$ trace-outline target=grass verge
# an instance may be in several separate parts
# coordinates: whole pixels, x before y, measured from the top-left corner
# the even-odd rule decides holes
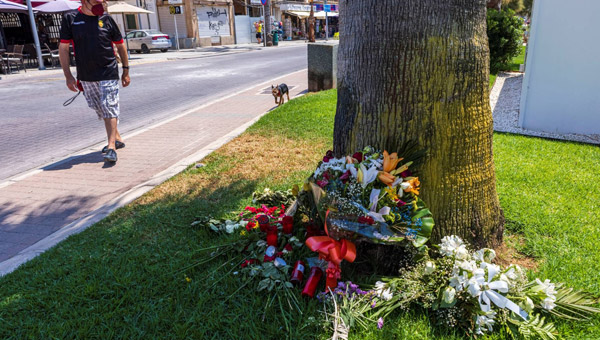
[[[228,256],[186,271],[181,269],[204,258],[197,249],[230,242],[238,236],[216,236],[210,232],[189,227],[192,221],[199,216],[227,217],[234,215],[250,202],[251,193],[262,188],[286,189],[306,178],[331,144],[336,91],[328,91],[294,100],[268,114],[243,134],[203,160],[206,166],[198,169],[191,167],[82,233],[72,237],[0,280],[0,339],[51,338],[194,339],[326,339],[331,334],[321,321],[322,315],[316,300],[303,300],[304,315],[281,316],[276,308],[265,309],[267,293],[258,293],[251,287],[242,287],[241,279],[230,273],[238,267]],[[507,220],[509,247],[537,260],[537,275],[600,295],[600,288],[596,273],[600,272],[600,248],[596,246],[600,216],[600,187],[600,149],[586,145],[496,133],[494,143],[499,195]],[[415,310],[406,313],[399,313],[388,319],[383,329],[353,330],[351,339],[463,339],[461,335],[431,324],[427,312]],[[569,339],[600,339],[600,318],[584,323],[558,323],[560,330]],[[509,339],[505,333],[499,333],[490,339]]]

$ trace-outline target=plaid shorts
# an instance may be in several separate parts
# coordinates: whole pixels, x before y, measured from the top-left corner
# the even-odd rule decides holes
[[[87,101],[89,107],[95,110],[98,116],[98,119],[115,118],[119,119],[119,84],[118,80],[106,80],[102,81],[81,81],[81,84],[84,90],[84,95]]]

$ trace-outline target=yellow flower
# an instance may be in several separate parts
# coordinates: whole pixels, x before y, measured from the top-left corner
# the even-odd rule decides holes
[[[384,151],[383,154],[384,159],[383,166],[383,171],[388,173],[395,169],[397,165],[403,158],[398,158],[398,156],[396,152],[392,153],[391,155],[386,151]]]
[[[245,236],[247,234],[246,230],[241,230],[240,234],[241,236]]]
[[[192,279],[186,276],[185,280],[188,284],[189,283],[193,280]]]
[[[399,197],[397,193],[396,188],[391,188],[393,187],[389,186],[384,189],[385,191],[390,197],[393,201],[395,201],[399,200]]]

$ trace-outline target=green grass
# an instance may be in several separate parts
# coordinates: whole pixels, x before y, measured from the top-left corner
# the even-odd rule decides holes
[[[505,67],[504,71],[511,71],[518,72],[520,69],[520,65],[525,63],[525,58],[526,46],[522,46],[520,54],[512,59],[512,61]],[[492,88],[494,84],[497,77],[497,73],[492,73],[490,74],[489,85],[490,89]]]
[[[191,228],[190,224],[195,218],[209,214],[216,217],[231,216],[249,204],[252,191],[267,187],[286,188],[299,183],[310,173],[331,139],[335,106],[335,90],[295,99],[265,116],[240,138],[279,138],[288,143],[282,146],[272,143],[244,154],[236,154],[226,147],[205,158],[205,168],[190,168],[82,233],[72,237],[0,280],[0,339],[19,339],[115,338],[124,339],[327,339],[331,333],[322,325],[318,302],[303,300],[304,315],[287,318],[291,331],[286,330],[284,318],[275,307],[265,312],[266,294],[257,294],[251,286],[240,290],[240,278],[228,273],[236,268],[226,257],[181,273],[180,269],[203,258],[199,248],[231,242],[236,236],[216,236],[208,231]],[[521,251],[537,259],[539,272],[531,274],[563,283],[599,295],[600,249],[597,245],[600,216],[600,149],[593,146],[496,133],[494,143],[499,196],[506,216],[508,233],[524,239]],[[461,334],[432,325],[426,312],[415,310],[408,313],[399,313],[387,319],[383,329],[353,330],[351,339],[465,339]],[[558,322],[559,329],[569,339],[600,339],[600,317],[585,323]],[[300,168],[288,172],[282,168],[283,177],[276,171],[286,159],[295,157],[292,148],[299,145],[311,152]],[[273,157],[273,162],[247,170],[252,157]],[[491,339],[508,339],[507,334],[500,333]],[[265,156],[261,152],[277,147]]]

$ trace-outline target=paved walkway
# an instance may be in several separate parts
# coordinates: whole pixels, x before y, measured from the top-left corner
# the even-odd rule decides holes
[[[531,136],[554,139],[573,141],[600,145],[600,134],[594,134],[556,133],[531,130],[519,127],[519,120],[521,93],[523,77],[523,73],[516,73],[504,72],[499,74],[491,91],[490,96],[490,103],[493,114],[494,126],[494,131],[512,133]]]
[[[270,90],[270,84],[284,82],[290,86],[291,97],[300,95],[307,90],[307,71],[303,70],[273,80],[181,114],[168,121],[124,137],[127,147],[118,151],[119,161],[112,167],[104,163],[100,150],[105,143],[95,145],[64,160],[27,173],[0,184],[0,276],[10,272],[20,265],[58,243],[69,235],[79,232],[108,215],[112,211],[128,203],[202,158],[239,134],[275,105]]]

